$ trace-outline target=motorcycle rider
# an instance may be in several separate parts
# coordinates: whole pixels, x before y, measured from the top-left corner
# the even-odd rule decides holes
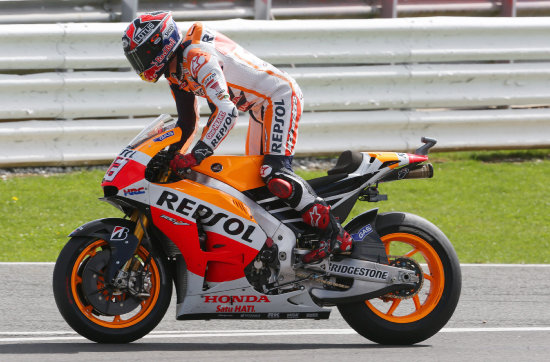
[[[199,118],[196,96],[206,97],[211,114],[199,140],[188,154],[176,154],[170,165],[175,171],[195,166],[212,154],[236,123],[238,111],[249,112],[250,116],[246,146],[246,155],[265,155],[260,171],[260,175],[270,192],[301,213],[304,222],[320,230],[320,246],[302,257],[305,264],[323,259],[331,253],[351,251],[351,238],[330,211],[330,206],[311,189],[307,182],[293,172],[291,167],[303,102],[301,90],[295,81],[286,73],[263,61],[247,51],[222,34],[207,28],[199,22],[194,23],[188,30],[185,36],[180,32],[170,12],[159,11],[141,15],[129,24],[122,38],[124,52],[134,70],[146,81],[155,82],[163,75],[167,78],[175,101],[178,114],[178,124],[183,132],[182,140],[191,141],[196,130]]]

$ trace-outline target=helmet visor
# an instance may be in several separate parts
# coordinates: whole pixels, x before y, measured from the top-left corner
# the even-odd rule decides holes
[[[133,50],[125,52],[126,57],[134,70],[139,74],[143,72],[150,67],[153,61],[158,54],[162,51],[163,45],[163,41],[157,41],[156,43],[149,41],[147,41],[142,44]]]

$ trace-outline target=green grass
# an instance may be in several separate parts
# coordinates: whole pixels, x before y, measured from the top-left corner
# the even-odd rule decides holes
[[[57,174],[49,176],[31,176],[11,177],[5,180],[0,180],[0,226],[3,232],[0,236],[0,261],[54,261],[62,247],[67,241],[67,235],[83,223],[102,217],[121,216],[121,212],[108,204],[97,200],[103,194],[100,185],[104,172],[96,170],[78,172],[67,174]]]
[[[475,263],[550,263],[550,181],[550,161],[505,164],[501,163],[483,163],[473,160],[434,164],[435,178],[427,180],[414,180],[384,184],[380,186],[381,192],[389,195],[389,202],[379,203],[380,211],[405,211],[421,215],[435,224],[446,234],[453,244],[462,262]],[[354,215],[371,207],[363,203],[357,205],[353,211]]]
[[[521,151],[443,153],[431,155],[435,171],[435,178],[427,180],[410,180],[380,184],[380,192],[389,196],[389,201],[377,203],[358,202],[350,217],[377,206],[382,211],[405,211],[417,214],[431,221],[443,230],[452,242],[462,263],[550,263],[550,150]],[[66,235],[79,225],[97,218],[121,215],[120,211],[107,204],[96,200],[103,195],[99,185],[104,172],[100,171],[83,171],[64,175],[12,177],[0,181],[0,226],[4,232],[0,235],[0,261],[54,261],[67,239]],[[321,176],[323,172],[299,172],[305,178]]]

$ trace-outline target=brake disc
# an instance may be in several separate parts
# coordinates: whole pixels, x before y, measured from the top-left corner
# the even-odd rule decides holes
[[[104,279],[104,272],[110,258],[110,250],[103,250],[91,258],[86,264],[82,273],[82,290],[86,298],[96,311],[104,315],[111,316],[121,315],[131,312],[140,305],[141,300],[132,296],[128,293],[109,285]]]

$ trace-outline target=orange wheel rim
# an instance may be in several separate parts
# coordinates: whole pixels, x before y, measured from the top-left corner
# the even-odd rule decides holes
[[[108,328],[126,328],[136,324],[143,320],[151,311],[155,305],[159,295],[160,287],[160,274],[156,263],[152,257],[150,260],[151,284],[150,297],[140,303],[139,307],[139,311],[132,315],[101,316],[97,313],[95,313],[92,305],[86,301],[81,292],[82,279],[79,272],[82,265],[87,259],[96,255],[98,251],[109,245],[106,241],[100,239],[87,246],[79,255],[73,266],[70,283],[73,297],[77,306],[83,315],[96,324]],[[149,253],[143,246],[140,246],[137,254],[142,260],[146,259]]]
[[[389,298],[383,302],[366,300],[365,303],[373,312],[381,318],[390,322],[397,323],[411,323],[422,319],[432,312],[439,302],[443,293],[445,283],[443,265],[438,255],[431,245],[424,239],[415,235],[406,233],[395,233],[386,235],[381,238],[388,255],[394,255],[389,250],[396,245],[407,246],[413,248],[402,254],[401,256],[422,258],[424,282],[422,289],[416,295],[409,299],[404,300],[395,298]]]

